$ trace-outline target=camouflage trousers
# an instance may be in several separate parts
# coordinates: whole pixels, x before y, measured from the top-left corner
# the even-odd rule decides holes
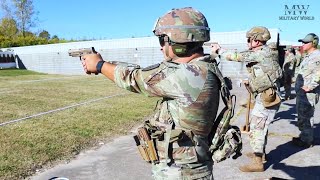
[[[259,93],[256,97],[256,101],[255,105],[252,110],[251,115],[250,130],[249,135],[250,141],[250,145],[253,150],[254,153],[265,153],[265,147],[267,143],[267,140],[268,128],[270,124],[274,119],[275,115],[278,110],[280,106],[281,105],[276,105],[269,108],[265,108],[263,105],[261,98],[261,93]]]
[[[319,94],[315,93],[303,93],[299,92],[301,93],[297,93],[296,102],[296,108],[298,116],[298,119],[297,124],[300,131],[301,131],[299,136],[301,140],[307,143],[312,143],[313,141],[314,135],[313,137],[314,131],[313,127],[314,125],[314,119],[315,105],[318,103],[319,99]]]
[[[286,98],[291,96],[291,87],[293,75],[288,73],[286,74],[284,74],[284,84],[283,84],[285,92],[285,96]]]
[[[196,180],[194,179],[201,180],[212,180],[214,179],[212,173],[212,163],[208,163],[208,165],[202,166],[192,169],[188,168],[184,168],[181,166],[173,164],[169,166],[166,162],[160,162],[159,164],[153,165],[152,166],[152,175],[155,180]]]

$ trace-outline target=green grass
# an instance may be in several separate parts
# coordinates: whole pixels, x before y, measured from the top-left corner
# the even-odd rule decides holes
[[[15,76],[30,75],[38,75],[43,74],[45,73],[40,73],[32,71],[17,69],[1,69],[0,72],[0,76]]]
[[[136,125],[143,122],[143,119],[152,113],[156,98],[149,98],[120,89],[111,82],[102,76],[73,76],[51,75],[42,74],[26,71],[20,71],[21,75],[17,70],[6,70],[7,76],[1,75],[2,69],[0,72],[0,123],[72,105],[104,97],[125,93],[125,95],[117,96],[56,112],[40,116],[4,126],[0,126],[0,179],[22,179],[32,175],[37,169],[54,164],[60,160],[67,160],[72,158],[82,150],[95,146],[99,142],[105,142],[116,136],[126,134]]]

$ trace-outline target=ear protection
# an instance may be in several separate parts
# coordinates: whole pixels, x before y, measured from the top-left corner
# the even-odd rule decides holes
[[[319,42],[319,38],[316,34],[312,33],[307,34],[310,35],[313,37],[312,43],[313,47],[315,47],[316,48]]]
[[[176,44],[172,44],[172,49],[174,54],[178,56],[182,56],[186,54],[187,52],[187,45],[185,44],[180,44],[174,43]]]
[[[319,42],[319,37],[316,35],[314,35],[314,40],[312,42],[313,47],[317,47]]]

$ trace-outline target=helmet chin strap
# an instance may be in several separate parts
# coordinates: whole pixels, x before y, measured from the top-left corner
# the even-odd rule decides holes
[[[169,37],[167,36],[165,36],[164,39],[165,42],[164,51],[165,60],[168,61],[172,61],[179,58],[177,57],[179,56],[174,55],[174,57],[170,57],[169,50]]]
[[[164,52],[165,60],[167,61],[171,61],[174,60],[170,57],[169,52],[169,42],[165,42],[165,46],[162,48],[164,48]]]

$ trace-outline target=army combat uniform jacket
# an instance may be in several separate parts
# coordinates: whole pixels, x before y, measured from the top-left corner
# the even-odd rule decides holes
[[[272,50],[267,46],[262,46],[259,50],[255,51],[250,50],[241,52],[235,52],[229,51],[221,52],[222,57],[228,60],[241,62],[245,62],[249,73],[249,87],[251,91],[255,96],[255,104],[253,108],[251,113],[250,134],[249,133],[250,140],[250,144],[255,154],[256,153],[265,153],[266,139],[269,124],[273,121],[275,115],[280,105],[279,103],[274,105],[270,107],[265,107],[265,101],[262,97],[262,93],[266,90],[271,88],[273,89],[277,87],[277,82],[282,75],[282,70],[278,62],[278,53]]]
[[[294,76],[294,72],[296,67],[297,59],[296,61],[296,56],[291,52],[287,54],[284,61],[283,68],[284,73],[289,76]]]
[[[162,132],[161,137],[156,139],[156,147],[160,162],[160,165],[154,166],[174,166],[182,169],[182,175],[194,178],[206,177],[211,174],[212,166],[212,159],[208,150],[208,136],[216,116],[219,104],[219,98],[220,82],[214,74],[207,68],[213,65],[209,56],[199,57],[187,63],[163,62],[153,66],[142,69],[129,70],[127,67],[118,65],[115,70],[115,83],[120,87],[136,93],[140,93],[149,96],[162,97],[162,101],[158,106],[154,117],[150,121],[151,125],[156,127]]]
[[[275,84],[282,76],[282,70],[278,62],[278,55],[277,51],[272,51],[269,47],[265,45],[266,46],[262,46],[260,50],[256,51],[249,50],[240,52],[227,51],[221,52],[221,56],[226,59],[232,61],[245,62],[249,75],[249,85],[252,91],[256,93],[260,93],[269,88],[275,86]]]
[[[297,75],[296,80],[295,88],[297,96],[296,99],[296,106],[298,117],[298,122],[297,122],[300,132],[299,137],[304,143],[312,144],[314,139],[314,115],[315,107],[319,100],[320,88],[320,50],[317,49],[311,53],[306,55],[300,65],[300,68]],[[306,92],[301,87],[305,86],[312,91]]]
[[[306,86],[310,89],[315,93],[320,93],[320,86],[319,88],[320,82],[320,50],[316,49],[318,50],[316,50],[310,54],[308,54],[304,57],[302,62],[301,62],[296,81],[296,89],[297,93],[302,93],[304,92],[300,90],[302,86]]]

